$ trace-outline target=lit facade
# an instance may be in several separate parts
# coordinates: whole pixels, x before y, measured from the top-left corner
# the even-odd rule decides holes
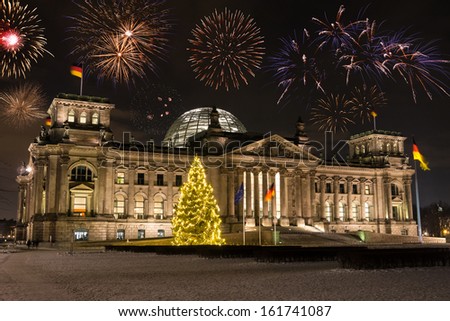
[[[326,161],[316,155],[317,144],[308,140],[302,120],[297,121],[294,138],[286,138],[276,135],[264,136],[245,132],[245,127],[230,117],[230,127],[240,127],[235,131],[226,131],[222,126],[220,110],[211,109],[207,128],[194,131],[186,138],[185,147],[177,141],[177,147],[169,141],[161,148],[150,142],[142,143],[126,138],[116,141],[110,128],[110,113],[115,107],[104,99],[61,94],[52,103],[48,111],[52,121],[48,128],[42,127],[40,135],[29,147],[30,159],[18,175],[19,193],[17,224],[18,234],[24,238],[45,241],[68,242],[72,240],[99,240],[132,239],[171,236],[171,219],[174,213],[173,209],[179,198],[179,188],[186,179],[189,165],[195,154],[200,155],[207,172],[207,178],[212,185],[221,211],[224,233],[239,230],[244,218],[247,230],[259,225],[270,227],[276,217],[277,225],[302,227],[306,225],[322,231],[343,233],[361,230],[400,235],[417,235],[417,227],[412,214],[411,178],[414,173],[404,152],[404,137],[395,132],[371,131],[350,137],[348,144],[348,157],[340,160]],[[268,202],[264,202],[264,195],[273,182],[276,195]],[[235,204],[235,195],[242,183],[244,188],[244,198]],[[177,135],[177,126],[170,134]]]

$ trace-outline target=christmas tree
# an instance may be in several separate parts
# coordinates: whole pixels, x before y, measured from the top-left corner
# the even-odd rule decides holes
[[[213,193],[213,188],[206,180],[205,170],[200,161],[199,157],[195,156],[194,160],[188,174],[188,181],[182,185],[180,198],[178,203],[175,208],[174,218],[172,220],[174,238],[173,245],[220,245],[225,243],[225,240],[221,238],[221,219],[219,213],[219,208]]]

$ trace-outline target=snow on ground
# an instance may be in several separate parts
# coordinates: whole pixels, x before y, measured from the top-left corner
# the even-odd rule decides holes
[[[281,300],[450,300],[450,267],[412,268],[381,270],[359,270],[341,269],[336,262],[262,263],[256,262],[252,259],[207,259],[194,256],[162,256],[151,253],[90,252],[69,254],[63,251],[40,249],[19,251],[15,253],[0,253],[0,300],[115,300]]]

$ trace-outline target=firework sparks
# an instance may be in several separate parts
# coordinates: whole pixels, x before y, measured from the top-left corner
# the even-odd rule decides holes
[[[281,39],[282,45],[279,52],[269,59],[272,63],[269,69],[274,71],[276,80],[279,87],[283,90],[278,100],[277,104],[286,99],[290,92],[296,92],[302,88],[311,89],[312,85],[316,89],[324,93],[321,83],[324,76],[318,67],[316,58],[310,51],[306,41],[310,37],[305,29],[302,43],[299,41],[296,34],[292,37],[284,38]],[[310,91],[306,96],[310,96]]]
[[[44,118],[46,114],[44,109],[46,105],[46,99],[40,86],[27,83],[13,87],[6,91],[0,93],[0,113],[5,121],[13,126],[23,127],[35,120]]]
[[[255,70],[259,69],[261,64],[264,53],[264,39],[253,19],[249,16],[245,16],[241,11],[237,10],[232,12],[226,8],[223,12],[214,11],[214,13],[202,19],[200,24],[195,27],[192,31],[193,38],[189,40],[190,45],[187,49],[191,54],[188,60],[196,74],[196,78],[205,83],[206,86],[212,87],[216,90],[223,87],[228,91],[232,87],[238,89],[243,84],[248,85],[248,77],[255,77]]]
[[[69,30],[75,34],[71,39],[76,43],[72,54],[79,57],[87,68],[87,73],[97,73],[98,77],[110,79],[115,83],[120,82],[127,83],[135,76],[142,78],[145,74],[146,69],[156,73],[158,60],[163,60],[168,47],[168,41],[167,37],[170,29],[170,24],[168,20],[169,10],[163,8],[165,1],[127,0],[115,0],[106,2],[105,0],[87,0],[77,5],[83,14],[73,17],[68,17],[74,21],[74,26]],[[98,45],[103,43],[103,49]]]
[[[372,113],[377,111],[380,107],[386,105],[387,101],[383,92],[379,90],[378,86],[372,86],[369,88],[364,85],[361,87],[355,87],[351,94],[352,96],[349,102],[350,110],[354,113],[355,117],[359,118],[363,124],[366,119],[369,123],[372,119]]]
[[[25,75],[31,68],[32,63],[37,61],[45,52],[50,53],[43,48],[46,44],[46,39],[44,36],[44,29],[38,26],[40,21],[36,13],[36,9],[28,9],[28,6],[22,6],[19,2],[15,1],[1,0],[0,19],[0,52],[2,56],[1,67],[1,77],[25,77]]]
[[[181,115],[183,111],[181,103],[182,101],[180,95],[176,90],[166,86],[153,84],[139,90],[132,100],[130,114],[133,125],[140,130],[155,137],[163,137],[170,125],[174,122],[177,117]]]
[[[311,109],[311,120],[314,124],[319,126],[319,130],[336,132],[339,131],[346,132],[348,124],[354,124],[350,107],[350,101],[346,99],[345,95],[336,94],[330,94],[317,100],[317,105]]]

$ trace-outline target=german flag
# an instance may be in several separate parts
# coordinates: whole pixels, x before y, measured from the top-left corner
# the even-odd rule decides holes
[[[273,182],[270,187],[266,193],[264,200],[267,202],[269,201],[274,197],[275,193],[275,186]]]
[[[82,78],[82,66],[80,65],[74,65],[76,64],[72,65],[70,69],[70,73],[74,76],[80,78]]]
[[[50,116],[47,116],[45,120],[45,125],[48,127],[50,127],[52,123],[52,120]]]
[[[413,159],[419,161],[420,165],[423,171],[430,170],[428,163],[420,152],[418,147],[413,137]]]
[[[375,118],[376,116],[377,118],[377,113],[376,112],[372,110],[370,113],[371,116]]]

